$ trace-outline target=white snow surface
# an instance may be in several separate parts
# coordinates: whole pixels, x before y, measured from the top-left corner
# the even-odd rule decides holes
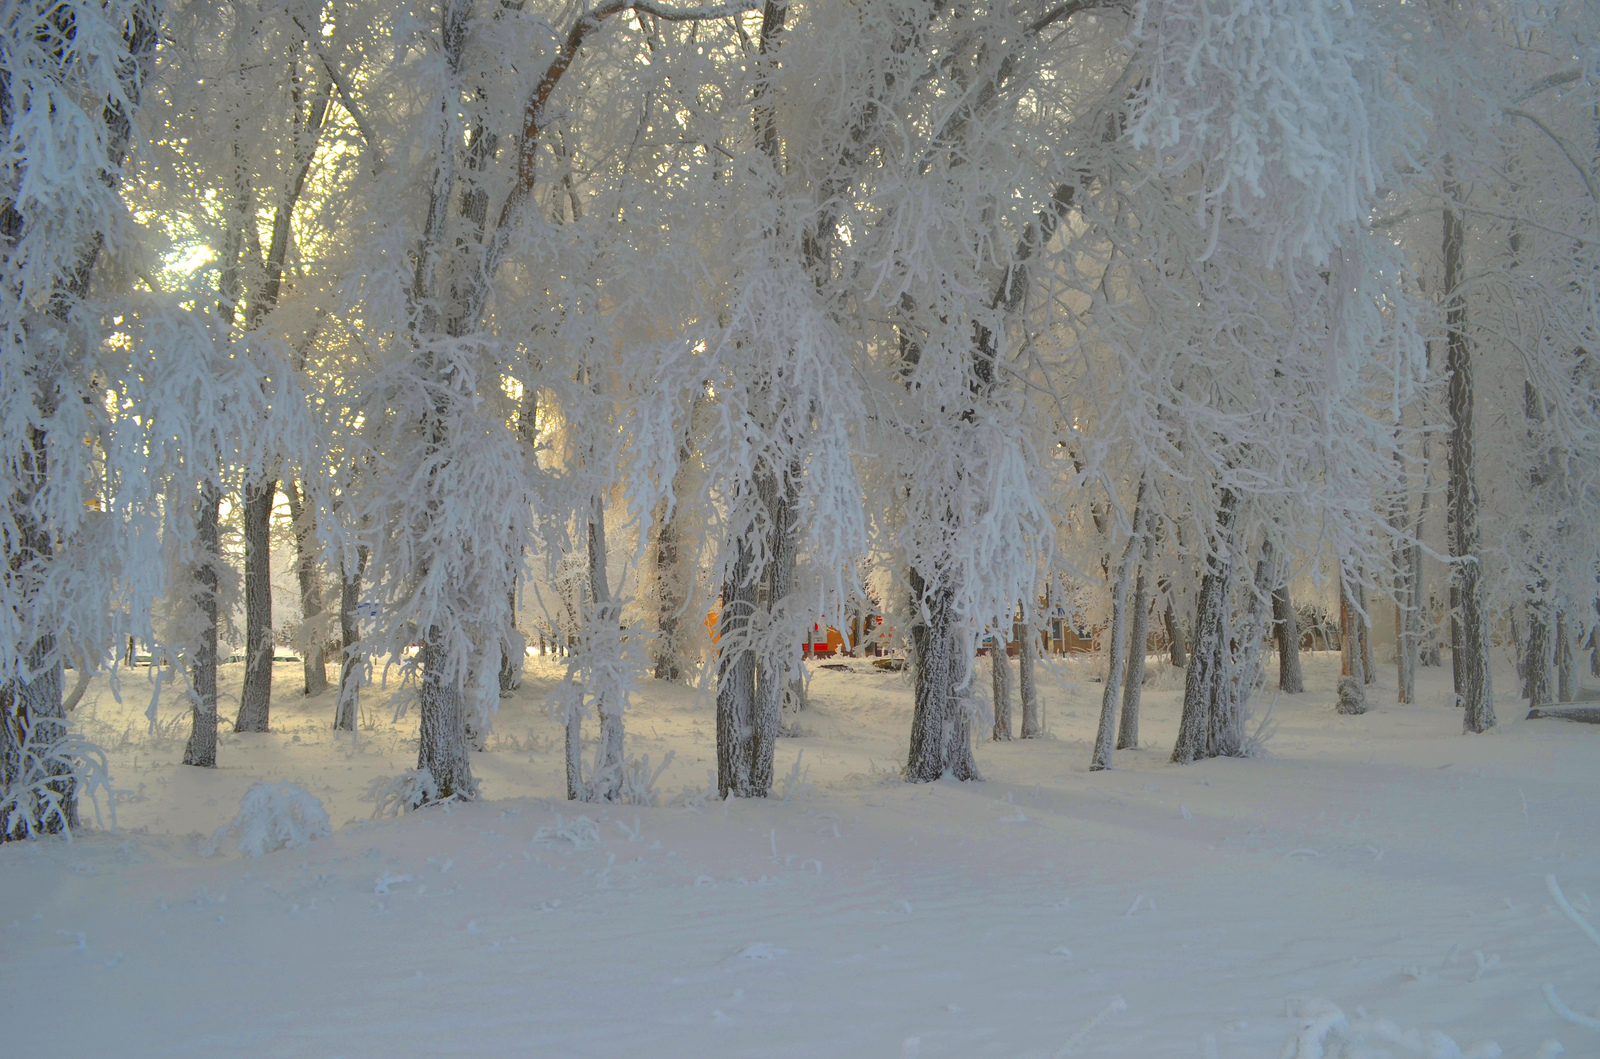
[[[160,731],[148,734],[143,672],[123,676],[121,705],[99,681],[74,715],[80,732],[109,749],[121,827],[0,847],[0,991],[11,1009],[0,1054],[8,1056],[642,1056],[1195,1057],[1372,1056],[1600,1056],[1600,1034],[1553,1011],[1544,984],[1584,1019],[1600,1004],[1600,952],[1553,899],[1548,875],[1585,921],[1600,922],[1600,726],[1521,718],[1511,692],[1498,697],[1499,730],[1466,738],[1447,696],[1448,669],[1421,669],[1419,705],[1393,706],[1394,668],[1382,667],[1370,714],[1344,718],[1333,711],[1337,654],[1307,655],[1305,695],[1276,697],[1269,757],[1170,766],[1181,676],[1152,657],[1140,751],[1118,751],[1113,772],[1087,772],[1098,702],[1097,658],[1058,660],[1041,677],[1051,738],[977,747],[985,782],[907,785],[896,778],[910,728],[909,681],[852,660],[850,672],[814,667],[804,736],[779,743],[780,776],[805,752],[795,798],[724,803],[703,794],[715,756],[712,706],[692,689],[643,682],[628,716],[630,754],[675,752],[659,808],[572,806],[563,800],[561,729],[544,708],[562,670],[530,657],[523,687],[503,704],[488,750],[472,758],[486,798],[372,820],[374,783],[415,767],[415,714],[394,723],[378,689],[368,689],[359,738],[332,732],[333,695],[302,699],[297,665],[277,666],[271,734],[222,736],[216,771],[180,765],[188,715],[176,697],[162,699]],[[203,846],[259,782],[300,784],[344,825],[298,850],[202,857]],[[225,666],[224,691],[242,675]]]

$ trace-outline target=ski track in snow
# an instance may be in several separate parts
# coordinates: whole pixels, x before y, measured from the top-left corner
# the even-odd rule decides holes
[[[374,822],[362,797],[374,780],[415,766],[415,715],[392,724],[375,688],[358,744],[328,730],[333,698],[301,699],[294,664],[279,665],[270,735],[224,735],[214,773],[180,766],[187,717],[174,698],[162,703],[163,731],[143,729],[142,673],[124,674],[121,706],[99,681],[75,716],[81,731],[111,750],[120,830],[0,847],[0,987],[13,1012],[0,1053],[9,1056],[886,1056],[1205,1056],[1276,1059],[1304,1030],[1299,997],[1320,997],[1351,1016],[1446,1033],[1463,1049],[1493,1039],[1514,1059],[1560,1039],[1570,1056],[1600,1055],[1600,1035],[1552,1012],[1543,983],[1584,1016],[1600,1005],[1600,954],[1550,898],[1547,874],[1585,911],[1600,888],[1600,727],[1519,718],[1514,698],[1500,695],[1501,731],[1463,738],[1459,712],[1441,705],[1448,670],[1419,671],[1419,704],[1341,718],[1332,711],[1338,654],[1306,655],[1307,693],[1276,698],[1272,758],[1167,765],[1181,687],[1162,665],[1145,692],[1144,749],[1118,752],[1115,771],[1087,772],[1098,694],[1092,658],[1054,662],[1061,680],[1041,680],[1051,738],[977,747],[985,783],[906,785],[894,779],[909,729],[910,685],[902,674],[814,670],[806,736],[779,743],[780,777],[802,748],[812,791],[799,798],[654,808],[575,806],[562,801],[560,726],[542,708],[559,670],[531,657],[524,687],[504,703],[488,752],[473,756],[486,800]],[[678,754],[660,783],[664,795],[701,791],[714,761],[712,708],[692,690],[644,682],[628,715],[630,753]],[[203,840],[234,817],[246,788],[264,779],[304,785],[343,826],[306,847],[244,858],[230,845],[202,858]],[[596,826],[594,843],[551,838],[582,815]],[[1393,667],[1383,667],[1370,701],[1392,698]]]

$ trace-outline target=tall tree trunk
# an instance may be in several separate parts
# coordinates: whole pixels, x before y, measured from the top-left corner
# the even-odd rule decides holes
[[[500,657],[497,680],[499,693],[504,698],[521,686],[522,668],[525,663],[527,643],[521,631],[516,625],[516,575],[512,574],[513,587],[507,591],[507,608],[511,618],[508,624],[515,632],[512,642],[500,645]]]
[[[624,764],[624,689],[607,676],[594,696],[601,731],[593,778],[596,788],[592,796],[599,801],[613,801],[620,786]],[[594,608],[594,626],[607,644],[618,636],[620,617],[618,605],[611,592],[608,579],[603,495],[597,492],[592,499],[588,530],[588,565],[590,577],[590,594]],[[598,645],[591,641],[584,644],[584,650],[593,651]]]
[[[477,798],[477,788],[471,770],[466,733],[466,708],[461,680],[452,678],[444,657],[446,652],[444,631],[437,627],[430,627],[425,635],[421,651],[422,672],[419,691],[420,735],[418,768],[431,773],[440,799],[455,796],[465,799]]]
[[[1107,672],[1102,697],[1102,706],[1090,766],[1092,772],[1112,768],[1115,737],[1116,710],[1120,699],[1127,656],[1128,585],[1132,568],[1136,563],[1139,542],[1144,533],[1146,516],[1146,482],[1141,479],[1136,500],[1132,531],[1118,564],[1112,595],[1112,616],[1107,647]]]
[[[1546,704],[1552,702],[1551,687],[1551,653],[1550,628],[1544,603],[1537,603],[1527,606],[1528,634],[1521,655],[1524,682],[1523,693],[1530,706]]]
[[[1219,701],[1218,683],[1226,681],[1229,623],[1229,597],[1231,589],[1233,561],[1233,522],[1236,499],[1231,491],[1225,489],[1218,509],[1215,545],[1207,556],[1196,608],[1193,651],[1187,669],[1179,733],[1171,759],[1174,763],[1187,764],[1199,757],[1216,756],[1214,733],[1227,727],[1228,719],[1211,716]]]
[[[276,480],[252,483],[247,481],[244,488],[246,644],[246,669],[235,730],[245,732],[268,732],[274,647],[271,589],[270,521],[276,490]]]
[[[217,695],[218,635],[218,566],[221,560],[219,523],[220,491],[216,483],[208,480],[201,487],[197,524],[197,541],[201,554],[193,572],[194,585],[193,598],[204,624],[198,635],[192,663],[192,707],[191,730],[182,759],[184,764],[212,768],[216,766],[218,723]]]
[[[1449,204],[1443,211],[1444,288],[1446,301],[1448,396],[1452,427],[1449,457],[1451,542],[1455,587],[1459,592],[1460,662],[1456,669],[1455,694],[1464,709],[1463,730],[1482,733],[1495,725],[1487,620],[1480,583],[1478,504],[1473,432],[1474,393],[1464,285],[1465,221],[1455,206],[1462,194],[1447,155],[1443,192]]]
[[[749,797],[751,770],[750,752],[755,706],[756,660],[750,642],[753,620],[757,604],[758,587],[751,568],[754,562],[753,547],[742,537],[736,544],[736,556],[724,582],[718,624],[719,663],[716,725],[717,745],[717,781],[720,796]]]
[[[1142,687],[1145,673],[1150,621],[1149,574],[1154,559],[1154,533],[1147,527],[1141,539],[1141,558],[1132,607],[1132,622],[1125,683],[1116,746],[1117,750],[1137,748],[1139,744],[1139,721]]]
[[[340,612],[341,660],[339,696],[334,725],[336,730],[356,732],[358,722],[360,685],[362,680],[364,662],[360,654],[359,604],[365,570],[371,550],[364,544],[357,548],[357,563],[354,571],[341,570]]]
[[[295,539],[297,580],[299,585],[304,629],[302,636],[304,643],[304,695],[309,696],[319,694],[327,689],[325,646],[327,637],[319,626],[323,607],[316,551],[314,547],[315,515],[304,504],[302,493],[295,481],[286,478],[283,492],[289,504]]]
[[[1376,684],[1376,670],[1372,649],[1372,633],[1371,611],[1368,605],[1365,581],[1357,583],[1355,591],[1362,616],[1358,625],[1359,643],[1362,662],[1362,674],[1364,683],[1368,685]]]
[[[1045,731],[1045,721],[1037,692],[1034,669],[1035,655],[1038,645],[1037,632],[1022,608],[1012,631],[1019,644],[1018,664],[1019,676],[1019,699],[1021,710],[1021,739],[1039,738]]]
[[[994,645],[991,655],[991,683],[994,720],[993,731],[993,741],[1012,741],[1012,701],[1010,681],[1010,669],[1005,624],[1001,619],[997,619],[994,626]]]
[[[692,423],[693,413],[691,408],[691,422],[686,428],[678,449],[676,467],[673,478],[673,503],[662,501],[656,516],[658,527],[655,554],[655,573],[658,634],[652,644],[655,679],[676,682],[684,676],[686,646],[683,625],[689,592],[680,549],[680,524],[678,501],[683,497],[687,484],[687,473],[693,461]]]
[[[1169,660],[1171,665],[1177,668],[1186,668],[1188,664],[1188,655],[1185,645],[1184,633],[1174,607],[1169,598],[1165,608],[1163,620],[1169,646]]]
[[[1303,693],[1304,683],[1300,655],[1300,632],[1297,613],[1294,609],[1287,581],[1273,591],[1271,599],[1274,629],[1279,658],[1279,690],[1289,694]]]
[[[763,476],[757,489],[768,514],[767,564],[764,575],[765,618],[778,623],[771,631],[779,634],[757,658],[756,693],[752,715],[750,789],[753,796],[766,797],[772,788],[776,740],[780,731],[785,690],[793,684],[792,638],[778,633],[785,625],[792,625],[786,606],[793,584],[797,547],[792,478],[799,476],[800,468],[792,467],[789,474]]]
[[[1567,611],[1563,608],[1557,611],[1555,658],[1557,677],[1557,698],[1559,702],[1566,703],[1573,701],[1575,694],[1575,654],[1572,631],[1567,620]]]
[[[903,776],[911,782],[933,782],[947,774],[961,780],[981,779],[972,755],[969,710],[959,691],[966,682],[969,646],[958,632],[954,590],[945,585],[929,586],[917,570],[910,570],[913,622],[911,633],[915,662],[915,700],[909,755]]]

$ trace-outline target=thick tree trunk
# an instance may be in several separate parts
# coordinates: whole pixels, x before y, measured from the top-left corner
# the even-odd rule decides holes
[[[1366,685],[1376,684],[1376,673],[1371,642],[1371,613],[1368,603],[1365,582],[1358,582],[1355,588],[1355,595],[1360,607],[1361,617],[1358,623],[1358,631],[1363,680]]]
[[[1303,692],[1304,684],[1300,655],[1300,632],[1297,613],[1294,608],[1286,582],[1273,591],[1271,599],[1274,629],[1279,659],[1279,689],[1285,693],[1296,694]]]
[[[1559,702],[1566,703],[1573,701],[1575,694],[1575,653],[1572,632],[1569,626],[1565,609],[1559,609],[1557,613],[1556,631],[1555,660],[1557,675],[1557,698]]]
[[[285,481],[284,494],[289,503],[295,538],[297,579],[300,591],[302,613],[305,629],[302,635],[304,643],[304,695],[309,696],[319,694],[327,689],[325,646],[326,638],[321,629],[319,619],[323,610],[320,581],[314,539],[315,530],[314,513],[305,507],[302,494],[297,483],[290,479]]]
[[[1021,710],[1021,725],[1020,738],[1025,739],[1039,738],[1045,731],[1045,721],[1037,692],[1034,669],[1035,655],[1038,644],[1037,633],[1023,610],[1014,626],[1014,635],[1019,643],[1018,665],[1019,677],[1019,699]]]
[[[419,690],[420,734],[418,768],[430,772],[440,798],[455,796],[464,799],[476,799],[477,789],[471,770],[466,733],[466,714],[462,683],[446,670],[442,629],[433,626],[426,634],[421,651],[422,673]]]
[[[1185,646],[1183,629],[1169,597],[1165,607],[1163,622],[1169,646],[1169,663],[1176,668],[1186,668],[1188,664],[1188,656]],[[1163,594],[1166,594],[1166,586],[1171,582],[1163,582]]]
[[[1225,697],[1218,687],[1227,680],[1229,609],[1233,562],[1233,520],[1236,501],[1232,491],[1225,491],[1218,509],[1216,545],[1207,559],[1195,615],[1193,652],[1188,664],[1178,738],[1171,759],[1174,763],[1187,764],[1198,758],[1226,753],[1235,722],[1233,718],[1212,716]]]
[[[1480,583],[1478,505],[1473,430],[1474,393],[1470,345],[1467,330],[1467,300],[1463,291],[1465,226],[1463,215],[1451,205],[1443,210],[1444,287],[1446,300],[1448,399],[1452,425],[1449,458],[1451,540],[1455,587],[1459,590],[1460,646],[1455,688],[1457,699],[1464,708],[1464,731],[1484,732],[1495,725],[1488,631]],[[1462,195],[1459,185],[1448,175],[1442,186],[1446,199],[1453,203]]]
[[[198,635],[192,661],[192,711],[191,730],[182,759],[184,764],[213,769],[216,765],[218,722],[217,696],[218,634],[218,565],[221,561],[219,521],[220,490],[215,483],[208,481],[202,484],[197,521],[197,541],[201,555],[193,573],[194,583],[193,598],[204,624]]]
[[[693,461],[692,423],[685,431],[677,453],[677,462],[673,480],[674,502],[669,511],[666,501],[662,502],[655,518],[659,526],[656,539],[655,564],[657,618],[658,634],[652,645],[655,679],[677,682],[682,679],[685,671],[686,638],[683,623],[689,593],[680,548],[680,519],[676,502],[683,497],[687,486],[686,475]]]
[[[742,539],[736,543],[736,556],[724,583],[718,625],[719,666],[717,704],[717,778],[719,795],[750,796],[752,732],[754,728],[756,661],[750,642],[752,623],[757,604],[758,587],[751,571],[755,553],[748,541]]]
[[[365,544],[357,549],[357,564],[354,572],[342,571],[340,598],[341,664],[338,704],[334,724],[335,729],[354,732],[358,725],[359,695],[363,672],[363,660],[360,656],[359,604],[365,569],[371,552]]]
[[[1128,588],[1131,571],[1137,560],[1137,549],[1145,528],[1145,482],[1141,480],[1136,501],[1132,532],[1118,564],[1112,595],[1112,616],[1107,647],[1107,672],[1102,695],[1102,706],[1090,766],[1091,772],[1112,768],[1115,737],[1116,710],[1120,699],[1127,658]]]
[[[1141,558],[1132,607],[1132,622],[1125,683],[1116,745],[1117,749],[1137,748],[1139,744],[1139,719],[1142,689],[1145,673],[1150,621],[1149,575],[1154,555],[1154,534],[1147,528],[1141,540]]]
[[[594,793],[596,801],[613,801],[621,783],[624,764],[624,709],[623,688],[607,679],[594,697],[601,730],[593,780],[597,787]],[[588,564],[590,576],[590,592],[594,607],[594,623],[608,643],[618,635],[620,618],[619,608],[611,593],[608,579],[603,497],[597,494],[592,500],[588,531]],[[595,645],[586,643],[583,649],[592,651]]]
[[[1550,628],[1544,603],[1528,606],[1528,636],[1521,652],[1522,674],[1524,679],[1523,694],[1530,706],[1550,703],[1552,699],[1551,692],[1551,653]]]
[[[1010,681],[1010,668],[1005,623],[997,619],[994,628],[994,645],[991,655],[991,683],[994,720],[993,741],[1012,741],[1012,701]]]
[[[915,698],[910,747],[904,778],[914,782],[932,782],[947,774],[961,780],[981,779],[972,755],[969,711],[960,691],[966,680],[969,646],[958,633],[953,589],[943,586],[928,587],[917,570],[910,571],[913,623],[911,634],[915,659]]]
[[[245,484],[243,510],[245,529],[246,670],[235,730],[245,732],[268,732],[274,647],[271,592],[270,521],[277,482],[269,481]]]
[[[775,748],[782,722],[782,707],[786,689],[794,683],[791,639],[781,635],[758,656],[750,751],[750,795],[765,798],[773,785]],[[792,591],[797,545],[791,476],[768,475],[759,480],[758,493],[768,513],[767,564],[763,574],[766,618],[786,624],[785,602]],[[800,468],[790,468],[797,477]]]

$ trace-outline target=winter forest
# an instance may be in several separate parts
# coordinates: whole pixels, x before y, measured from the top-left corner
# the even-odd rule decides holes
[[[4,1055],[1062,1056],[1509,1059],[1600,1055],[1600,666],[1600,11],[1585,0],[381,0],[0,0],[0,987]]]

